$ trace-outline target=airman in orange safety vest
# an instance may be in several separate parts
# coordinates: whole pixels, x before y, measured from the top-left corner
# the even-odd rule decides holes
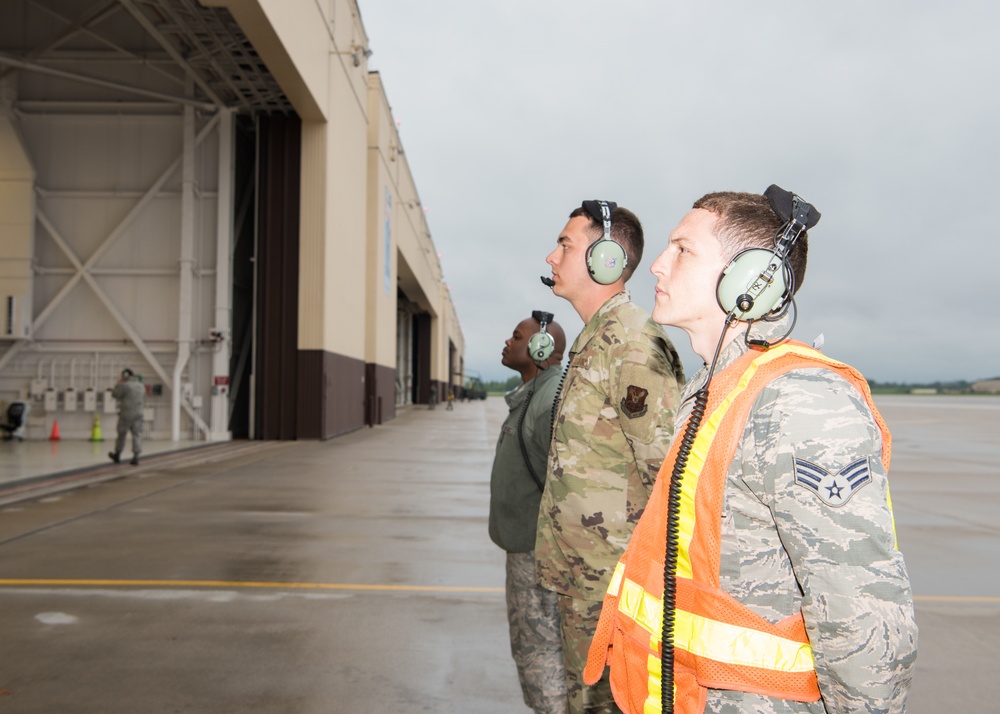
[[[741,326],[715,300],[716,283],[733,255],[746,246],[747,226],[762,225],[757,233],[775,236],[783,223],[762,196],[727,193],[703,197],[671,235],[669,247],[652,266],[658,281],[654,321],[683,328],[706,365],[684,388],[675,437],[646,508],[608,589],[585,672],[585,682],[599,677],[607,664],[616,704],[627,714],[663,712],[662,701],[681,714],[757,712],[903,712],[916,656],[916,629],[908,577],[896,544],[887,479],[892,439],[872,400],[866,381],[856,370],[805,345],[785,339],[794,322],[787,313]],[[665,659],[673,688],[663,697],[661,668],[667,520],[676,534],[676,554],[668,569],[676,588],[667,609],[671,647]],[[796,267],[794,251],[791,269],[800,285],[805,256]],[[683,450],[682,468],[673,468]]]

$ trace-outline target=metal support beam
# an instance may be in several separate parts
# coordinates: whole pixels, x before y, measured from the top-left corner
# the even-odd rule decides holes
[[[32,333],[35,334],[82,278],[83,273],[90,271],[97,262],[112,246],[123,232],[128,229],[135,220],[156,196],[180,165],[181,161],[178,157],[163,171],[159,177],[88,259],[34,319],[32,325]],[[10,346],[0,359],[0,371],[22,350],[26,341],[17,341]],[[200,144],[214,129],[218,121],[217,115],[211,119],[196,136],[196,143]]]
[[[83,265],[81,270],[65,285],[33,322],[33,332],[37,331],[82,277],[82,272],[89,271],[98,260],[107,252],[122,233],[127,230],[138,216],[157,195],[176,170],[181,162],[179,157],[163,172],[159,178],[146,192],[114,230],[108,236]],[[214,128],[218,120],[217,115],[201,131],[197,140],[199,144]],[[0,370],[4,365],[6,361],[0,360]]]
[[[176,388],[172,392],[172,441],[180,440],[180,414],[182,398],[182,373],[190,356],[193,339],[193,277],[195,220],[194,202],[195,152],[194,129],[194,109],[185,106],[183,124],[182,186],[179,271],[178,346],[172,381]]]
[[[173,383],[162,364],[158,361],[153,352],[131,324],[97,282],[90,271],[85,270],[78,258],[61,234],[43,212],[38,211],[38,219],[49,233],[53,240],[64,253],[76,269],[78,274],[90,287],[111,315],[119,324],[138,350],[169,389],[175,391]],[[208,428],[196,413],[188,406],[187,411],[191,417],[202,430],[207,433]]]
[[[211,404],[211,440],[230,440],[232,436],[228,428],[230,389],[230,373],[229,366],[232,349],[232,274],[234,139],[233,135],[234,119],[232,110],[224,109],[219,111],[219,127],[218,140],[219,146],[218,169],[215,292],[215,313],[214,328],[217,332],[219,341],[213,356],[213,382]]]
[[[118,0],[128,12],[160,45],[168,54],[184,71],[187,75],[212,101],[217,107],[223,107],[224,103],[204,80],[199,76],[185,59],[171,44],[148,18],[145,14],[138,9],[131,0]]]
[[[75,21],[71,23],[47,42],[37,47],[24,55],[25,60],[33,60],[55,48],[92,24],[109,14],[116,12],[118,8],[118,0],[102,0],[94,5]],[[8,68],[0,69],[0,80],[12,71]]]
[[[129,85],[56,69],[30,62],[21,61],[11,57],[0,55],[0,64],[24,70],[58,77],[87,84],[109,88],[140,96],[144,96],[197,108],[210,112],[216,109],[216,105],[182,97],[174,96]]]

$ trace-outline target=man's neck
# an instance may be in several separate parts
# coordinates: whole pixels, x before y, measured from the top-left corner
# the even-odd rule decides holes
[[[711,364],[717,349],[722,350],[745,329],[745,323],[736,322],[731,327],[725,328],[725,315],[722,318],[700,326],[700,329],[684,329],[688,333],[693,351],[707,364]],[[721,349],[719,346],[720,336],[725,329],[725,335],[722,339]]]
[[[583,296],[576,298],[571,304],[577,312],[584,324],[587,324],[591,319],[610,298],[624,290],[624,284],[619,281],[613,284],[605,286],[600,286],[595,283],[595,289],[589,291]]]
[[[533,364],[521,371],[522,385],[530,381],[542,371],[543,367]]]

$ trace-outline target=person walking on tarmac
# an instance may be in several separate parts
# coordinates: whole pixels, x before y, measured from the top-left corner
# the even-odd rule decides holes
[[[764,195],[729,192],[709,194],[698,200],[669,236],[667,247],[650,267],[657,279],[653,321],[683,329],[705,365],[684,387],[675,440],[659,474],[653,494],[610,583],[584,678],[596,681],[608,665],[616,701],[625,713],[808,714],[903,714],[916,660],[917,634],[909,577],[897,545],[887,477],[892,441],[863,377],[854,369],[788,337],[795,323],[794,295],[806,272],[807,230],[819,221],[819,211],[795,195],[772,185]]]
[[[645,506],[673,431],[673,415],[683,377],[680,359],[661,327],[652,322],[648,313],[632,303],[625,286],[642,258],[643,234],[639,220],[632,212],[606,201],[586,201],[571,213],[546,261],[552,268],[552,277],[541,279],[556,295],[569,301],[585,324],[572,346],[556,411],[545,488],[540,507],[535,556],[540,584],[556,592],[567,673],[569,714],[614,712],[611,691],[606,680],[585,687],[582,676],[588,649],[601,609],[601,602],[617,562]]]
[[[555,593],[539,586],[536,577],[534,552],[539,506],[544,485],[551,432],[551,413],[559,382],[560,364],[567,343],[564,332],[551,313],[536,311],[517,325],[502,351],[501,364],[521,374],[521,384],[504,396],[510,411],[501,428],[491,475],[491,492],[488,527],[491,540],[506,551],[506,598],[511,650],[517,669],[525,704],[537,714],[564,714],[566,707],[566,682]]]
[[[143,413],[145,394],[145,387],[131,369],[127,368],[121,372],[120,378],[112,391],[112,397],[118,402],[119,410],[117,425],[117,437],[114,451],[108,453],[109,457],[114,463],[119,463],[129,432],[132,436],[133,457],[129,463],[133,465],[138,465],[141,452],[141,433],[143,425]]]

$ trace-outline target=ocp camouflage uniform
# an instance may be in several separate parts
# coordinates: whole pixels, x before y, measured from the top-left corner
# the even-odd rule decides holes
[[[540,584],[559,593],[563,646],[569,690],[570,714],[610,707],[612,700],[606,677],[592,687],[583,686],[582,673],[604,595],[611,576],[646,503],[673,434],[673,415],[684,374],[677,353],[660,326],[652,322],[647,312],[631,303],[627,290],[610,298],[590,319],[574,343],[557,406],[546,483],[540,509],[535,553]],[[564,597],[584,602],[565,603]]]
[[[721,589],[773,623],[802,611],[814,656],[821,701],[802,703],[735,691],[709,689],[706,711],[720,714],[839,713],[902,714],[916,659],[917,631],[908,576],[901,553],[896,549],[887,478],[881,459],[881,434],[863,396],[841,376],[823,368],[795,370],[770,382],[755,401],[727,476],[722,517]],[[796,465],[813,472],[835,474],[864,458],[872,479],[842,493],[809,485],[814,480],[796,476]],[[703,368],[686,384],[677,418],[681,430],[708,369]],[[740,336],[719,355],[719,372],[748,350]],[[755,323],[754,334],[775,339],[785,332],[785,321],[773,324]]]

